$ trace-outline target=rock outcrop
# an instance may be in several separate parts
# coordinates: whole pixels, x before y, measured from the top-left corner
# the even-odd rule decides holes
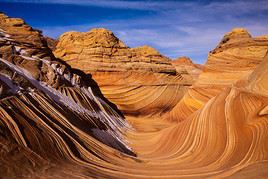
[[[204,66],[203,72],[199,76],[195,84],[191,87],[189,89],[183,98],[176,106],[173,110],[176,113],[170,112],[171,119],[182,120],[194,112],[202,107],[206,104],[208,100],[220,93],[225,88],[230,86],[240,79],[248,76],[264,59],[267,55],[268,51],[268,39],[264,38],[266,36],[255,38],[251,36],[247,30],[240,28],[235,28],[230,32],[225,35],[217,47],[209,53],[207,62]],[[177,111],[180,111],[179,118],[177,114],[178,114]]]
[[[123,71],[123,72],[133,70],[158,72],[163,73],[174,74],[176,73],[175,68],[171,65],[170,60],[166,57],[162,56],[158,51],[149,46],[145,46],[134,48],[129,48],[121,41],[110,31],[106,29],[101,28],[97,29],[93,29],[88,32],[67,32],[60,36],[58,44],[56,50],[54,51],[54,55],[64,60],[72,66],[72,67],[80,69],[87,73],[98,71],[108,71],[112,72]]]
[[[56,48],[56,46],[58,42],[58,40],[45,36],[44,38],[45,38],[47,45],[51,50],[55,50]]]
[[[29,26],[21,19],[11,18],[1,13],[0,16],[0,166],[0,178],[12,178],[31,177],[35,178],[39,174],[33,173],[60,164],[63,160],[76,161],[82,161],[84,157],[94,156],[97,152],[97,145],[103,145],[103,149],[120,151],[128,155],[135,155],[128,146],[128,144],[123,135],[124,131],[131,127],[115,109],[105,102],[106,99],[97,95],[96,88],[91,88],[93,84],[92,79],[85,74],[71,68],[61,60],[54,57],[52,51],[48,48],[47,43],[40,31],[34,29]],[[24,169],[31,172],[23,172]]]
[[[195,82],[201,73],[203,69],[203,66],[198,64],[194,64],[190,58],[183,56],[185,57],[180,57],[172,61],[172,65],[175,66],[177,73],[182,74],[184,74],[186,76],[190,75],[193,79]]]
[[[242,79],[218,92],[214,97],[209,99],[199,110],[193,112],[180,123],[164,130],[160,132],[155,132],[154,135],[148,135],[150,139],[146,140],[140,136],[134,139],[134,143],[133,147],[135,151],[141,151],[140,155],[144,158],[150,158],[159,159],[158,162],[165,165],[166,169],[174,165],[177,169],[172,171],[172,177],[195,178],[234,178],[257,178],[266,177],[268,173],[262,170],[268,166],[266,161],[268,156],[267,149],[267,142],[265,139],[268,134],[268,117],[267,112],[268,98],[267,88],[268,70],[268,57],[246,78]],[[180,116],[181,111],[177,110],[177,116]],[[159,165],[155,161],[153,165]],[[161,159],[157,158],[161,155]]]
[[[105,29],[92,29],[91,31],[83,33],[81,32],[65,32],[60,38],[54,53],[58,57],[63,59],[73,67],[90,74],[97,83],[105,97],[118,106],[118,107],[125,115],[160,115],[172,109],[182,97],[186,90],[193,82],[191,75],[181,71],[178,73],[173,65],[171,60],[165,57],[152,47],[145,46],[134,48],[129,48],[110,31]]]
[[[267,53],[267,39],[253,38],[245,29],[237,28],[231,31],[224,36],[222,40],[219,44],[214,50],[210,52],[207,62],[205,66],[204,73],[200,74],[199,84],[204,84],[208,83],[210,84],[229,85],[236,81],[244,76],[246,76],[254,70],[258,64],[260,64]]]

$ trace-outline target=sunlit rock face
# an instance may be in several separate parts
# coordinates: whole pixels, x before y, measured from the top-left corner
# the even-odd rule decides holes
[[[193,64],[188,58],[183,57],[173,63],[176,73],[149,70],[145,68],[116,71],[106,70],[98,71],[96,66],[85,73],[72,68],[66,63],[52,54],[53,42],[48,49],[48,39],[43,37],[40,32],[31,28],[20,19],[9,18],[0,13],[0,178],[160,178],[267,178],[268,161],[268,72],[267,39],[265,35],[253,39],[245,29],[236,29],[226,35],[217,48],[209,54],[208,60],[204,67]],[[109,44],[117,38],[108,33],[109,39],[105,45]],[[127,48],[117,39],[116,46]],[[90,58],[80,59],[89,65]],[[102,34],[95,39],[102,41]]]
[[[268,40],[265,36],[255,37],[257,38],[252,37],[246,29],[240,28],[235,28],[230,32],[225,34],[223,38],[217,47],[209,53],[207,62],[204,66],[203,72],[199,76],[199,77],[195,83],[187,92],[183,98],[176,106],[170,114],[168,118],[172,120],[184,120],[188,116],[205,105],[207,101],[221,92],[225,88],[230,86],[240,79],[248,76],[264,59],[267,54],[268,50]],[[178,117],[177,112],[174,111],[181,111]]]
[[[60,36],[59,41],[57,44],[57,47],[54,53],[56,56],[63,59],[71,65],[72,67],[80,69],[88,73],[94,71],[121,71],[136,70],[158,72],[175,74],[175,68],[170,64],[170,60],[162,55],[156,50],[149,46],[145,46],[134,48],[129,48],[121,41],[110,31],[106,29],[100,28],[98,29],[93,29],[88,32],[67,32]]]
[[[188,87],[193,84],[193,79],[190,74],[181,71],[177,72],[175,67],[171,64],[171,60],[161,54],[153,48],[148,46],[129,48],[110,31],[106,29],[98,28],[100,29],[93,29],[88,32],[67,32],[60,36],[57,46],[54,52],[56,56],[63,59],[73,67],[90,74],[97,83],[105,97],[117,105],[120,110],[125,114],[134,116],[157,115],[161,115],[171,110],[182,97]]]
[[[190,58],[188,57],[182,56],[184,57],[179,57],[171,62],[173,66],[175,66],[177,73],[182,74],[182,75],[187,77],[189,74],[192,78],[194,83],[194,81],[196,81],[200,74],[203,70],[203,66],[199,64],[194,64]]]
[[[204,73],[201,74],[199,79],[198,84],[204,84],[227,85],[231,84],[241,78],[245,77],[254,70],[258,64],[263,61],[263,59],[267,53],[268,41],[267,39],[258,38],[254,38],[244,29],[239,28],[235,28],[230,32],[225,35],[222,40],[219,44],[214,50],[210,52],[207,62],[205,65]]]

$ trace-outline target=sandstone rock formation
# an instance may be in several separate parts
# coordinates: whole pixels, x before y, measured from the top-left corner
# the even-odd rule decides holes
[[[194,64],[190,58],[183,56],[184,57],[180,57],[175,60],[172,61],[172,65],[175,66],[177,73],[182,74],[184,74],[186,76],[190,75],[193,79],[195,81],[196,81],[203,69],[203,66],[198,64]]]
[[[80,69],[87,73],[98,71],[120,71],[139,70],[156,72],[169,73],[173,74],[176,72],[174,67],[170,64],[170,60],[162,55],[156,50],[149,46],[145,46],[134,48],[129,48],[121,41],[110,31],[106,29],[101,28],[99,29],[92,29],[91,31],[82,33],[83,32],[66,32],[59,38],[59,42],[55,51],[54,50],[54,55],[64,60],[68,63],[74,68]]]
[[[102,97],[90,75],[71,68],[60,59],[55,58],[41,34],[27,25],[20,19],[9,18],[3,14],[0,15],[0,178],[185,178],[266,178],[268,174],[267,170],[268,164],[268,72],[267,39],[263,37],[253,38],[244,30],[240,29],[226,35],[232,38],[220,45],[209,54],[209,58],[201,75],[196,82],[187,92],[181,100],[178,96],[190,76],[174,75],[143,70],[131,70],[127,72],[106,70],[92,73],[105,95],[119,104],[128,111],[122,111],[125,113],[138,111],[141,115],[127,116],[127,122],[106,99]],[[146,114],[148,108],[152,111],[167,111],[162,115]],[[185,59],[181,63],[192,65],[189,60]],[[225,74],[217,79],[214,75]],[[223,63],[226,67],[219,68]],[[212,80],[208,82],[209,74]],[[166,109],[161,108],[166,105]],[[174,104],[178,105],[172,108]],[[134,109],[130,110],[132,105]]]
[[[56,48],[56,46],[58,42],[58,40],[45,36],[46,37],[44,37],[47,43],[47,45],[51,50],[55,50]]]
[[[172,109],[182,97],[186,90],[193,82],[191,75],[184,72],[177,72],[170,60],[162,55],[156,50],[149,46],[145,46],[134,48],[129,48],[110,31],[105,29],[92,29],[91,31],[83,33],[79,32],[67,32],[60,36],[54,55],[63,59],[73,67],[90,74],[97,83],[105,97],[117,105],[120,110],[125,114],[130,115],[160,115]]]
[[[168,118],[172,120],[182,120],[206,104],[208,100],[220,93],[223,89],[232,85],[238,80],[247,76],[261,63],[268,52],[268,39],[263,37],[252,38],[247,30],[240,28],[235,28],[230,32],[225,35],[217,47],[209,53],[208,58],[203,70],[195,84],[191,87],[189,89],[180,102],[176,106],[172,111],[180,111],[179,117],[177,112],[171,112]]]
[[[208,60],[205,66],[205,72],[200,75],[199,84],[210,84],[229,85],[236,81],[244,76],[246,76],[254,70],[258,64],[263,61],[263,59],[267,53],[267,39],[253,38],[251,36],[245,29],[237,28],[231,31],[224,36],[222,40],[219,44],[209,55]]]
[[[93,155],[97,152],[98,145],[102,145],[106,148],[115,148],[109,151],[119,151],[131,155],[135,155],[128,146],[123,134],[126,129],[130,127],[128,123],[110,106],[105,101],[101,96],[97,96],[95,92],[91,90],[91,79],[81,72],[78,73],[60,60],[55,58],[40,32],[25,24],[22,19],[10,18],[3,14],[0,14],[0,87],[1,91],[0,95],[0,161],[1,169],[0,174],[1,178],[40,177],[33,171],[40,171],[60,164],[65,159],[76,161],[83,161],[82,157]]]
[[[211,99],[197,111],[194,112],[182,122],[174,126],[147,136],[150,140],[145,137],[134,138],[133,146],[135,151],[141,151],[139,156],[156,160],[149,164],[152,165],[165,165],[166,169],[174,165],[178,169],[172,171],[172,177],[195,178],[224,178],[230,176],[236,178],[257,178],[266,177],[268,173],[263,171],[267,166],[267,141],[264,139],[268,136],[267,127],[268,118],[267,113],[268,96],[267,91],[267,85],[268,74],[267,72],[268,58],[250,75],[232,86],[227,87],[220,92],[215,97]],[[170,135],[177,136],[171,139]],[[179,116],[181,111],[177,111]]]

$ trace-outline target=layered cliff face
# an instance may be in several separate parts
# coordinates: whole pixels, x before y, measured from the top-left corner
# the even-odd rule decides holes
[[[59,39],[56,50],[54,52],[55,56],[65,60],[69,64],[73,67],[80,69],[87,73],[90,73],[96,71],[108,71],[123,72],[131,70],[147,71],[167,73],[175,74],[175,68],[170,64],[170,60],[162,55],[156,50],[149,46],[145,46],[134,48],[129,48],[121,41],[110,31],[106,29],[101,28],[99,29],[93,29],[88,32],[67,32],[62,35]]]
[[[0,15],[0,178],[157,178],[267,178],[268,156],[268,56],[263,52],[268,50],[266,37],[251,38],[245,30],[237,29],[226,35],[235,39],[222,43],[213,51],[209,54],[209,58],[200,77],[184,96],[181,90],[187,83],[189,79],[193,80],[192,69],[186,66],[193,66],[189,59],[181,59],[176,62],[177,75],[141,70],[131,70],[127,72],[106,70],[101,72],[91,72],[93,76],[101,87],[102,92],[109,98],[117,102],[125,114],[135,113],[134,117],[127,115],[128,124],[117,109],[97,91],[98,87],[89,74],[71,68],[60,59],[56,59],[47,45],[47,41],[40,32],[31,28],[20,19],[9,18],[3,14]],[[223,59],[227,59],[226,64],[228,68],[218,68],[225,63]],[[153,112],[158,113],[165,111],[163,115],[152,115]],[[225,74],[229,74],[221,76],[217,79],[215,75]],[[207,79],[210,74],[212,79],[210,83]],[[257,62],[249,61],[254,57]],[[238,71],[242,72],[240,76],[236,75]],[[232,71],[235,75],[230,79]],[[182,70],[186,74],[180,74]],[[167,119],[175,121],[171,123]],[[178,105],[172,108],[174,104]]]
[[[132,168],[120,174],[117,178],[131,177],[136,178],[144,178],[148,177],[157,178],[163,177],[170,178],[210,178],[237,177],[247,178],[266,176],[268,172],[263,172],[263,168],[267,168],[267,143],[265,139],[267,135],[267,107],[268,101],[266,87],[267,72],[266,68],[267,60],[261,64],[267,52],[267,39],[264,37],[252,38],[245,29],[235,29],[227,34],[217,48],[210,53],[204,68],[193,64],[189,59],[184,57],[172,62],[176,69],[178,75],[172,76],[163,74],[133,71],[126,73],[97,72],[92,73],[93,77],[98,83],[106,97],[116,103],[126,115],[136,113],[136,118],[128,116],[127,118],[133,125],[136,131],[128,131],[127,137],[133,149],[137,153],[141,163],[129,164],[123,164]],[[180,88],[195,82],[182,98],[179,94],[184,94]],[[163,111],[160,116],[150,115],[155,111]],[[175,121],[180,123],[169,123],[168,120]],[[252,72],[260,63],[260,67]],[[113,172],[108,176],[116,176]],[[159,99],[164,99],[161,103]],[[133,88],[129,88],[133,84]]]
[[[177,72],[170,60],[162,55],[156,50],[149,46],[145,46],[134,48],[129,48],[110,31],[105,29],[92,29],[91,31],[83,33],[79,32],[69,32],[65,33],[61,36],[54,52],[55,56],[63,59],[72,66],[92,75],[92,78],[96,81],[105,97],[117,105],[120,110],[125,114],[134,116],[147,115],[160,115],[172,109],[181,98],[188,87],[193,83],[193,79],[191,75],[182,71]]]
[[[224,36],[222,40],[219,44],[214,50],[210,52],[205,68],[204,73],[201,74],[197,84],[202,84],[229,85],[236,81],[244,76],[246,76],[254,70],[258,64],[260,64],[267,53],[267,49],[268,43],[267,39],[258,37],[259,38],[253,38],[245,29],[237,28],[231,31]]]
[[[184,120],[188,116],[205,105],[207,101],[221,92],[225,88],[230,86],[240,79],[248,76],[264,59],[268,52],[268,41],[265,36],[253,38],[246,29],[239,28],[235,28],[230,32],[225,35],[217,47],[209,53],[207,62],[204,66],[203,72],[199,76],[195,84],[191,87],[189,89],[183,98],[176,106],[170,114],[168,118],[173,120]],[[180,111],[179,117],[176,111]]]

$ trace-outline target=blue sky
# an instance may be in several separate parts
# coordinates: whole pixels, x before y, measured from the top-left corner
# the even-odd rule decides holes
[[[119,0],[0,0],[0,10],[12,17],[18,17],[22,18],[30,25],[43,31],[43,34],[51,37],[56,38],[66,31],[87,31],[93,28],[100,27],[104,27],[109,29],[127,45],[133,47],[144,45],[149,45],[155,48],[165,55],[171,58],[175,58],[181,56],[188,56],[193,59],[196,63],[205,63],[208,52],[216,46],[225,33],[236,27],[246,27],[253,36],[268,34],[268,5],[267,0],[235,0],[231,1],[225,0],[211,1],[207,0],[191,1],[186,0],[182,1],[162,0],[163,1],[136,0],[132,1],[128,0],[123,1]]]

